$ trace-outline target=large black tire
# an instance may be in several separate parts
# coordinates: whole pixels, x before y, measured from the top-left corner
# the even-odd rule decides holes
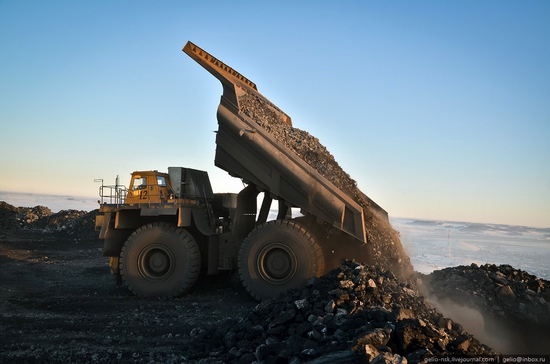
[[[152,296],[171,298],[182,294],[189,290],[195,283],[200,273],[201,256],[197,243],[190,233],[169,223],[150,223],[135,230],[126,241],[121,251],[119,265],[122,281],[125,286],[136,295],[141,297]]]
[[[301,226],[293,221],[285,220],[275,220],[263,224],[254,229],[246,238],[240,250],[238,259],[239,273],[242,282],[247,291],[255,298],[259,300],[274,297],[287,290],[305,285],[308,279],[324,273],[324,260],[321,249],[310,234]]]

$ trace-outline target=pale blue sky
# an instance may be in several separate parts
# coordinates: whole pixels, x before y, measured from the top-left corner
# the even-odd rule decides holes
[[[550,1],[230,1],[0,1],[0,165],[2,169],[0,191],[93,196],[97,193],[96,177],[112,182],[118,173],[127,184],[130,171],[148,169],[166,170],[168,166],[186,166],[209,171],[215,192],[237,192],[242,184],[214,166],[216,112],[222,85],[180,50],[189,39],[255,82],[260,92],[292,117],[294,125],[319,138],[345,170],[357,181],[360,188],[395,217],[436,219],[550,227]]]

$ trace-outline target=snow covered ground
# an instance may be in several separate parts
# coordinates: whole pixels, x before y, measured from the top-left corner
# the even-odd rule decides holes
[[[458,265],[467,265],[474,263],[481,265],[486,263],[497,264],[508,264],[516,268],[545,279],[550,280],[550,228],[537,228],[507,225],[406,219],[391,218],[393,228],[400,232],[402,244],[409,255],[416,270],[423,273],[429,273],[435,270]]]
[[[550,281],[550,228],[537,228],[507,225],[422,220],[391,218],[391,225],[401,234],[401,241],[411,259],[416,270],[423,273],[429,273],[435,270],[453,266],[475,263],[479,265],[487,263],[496,264],[507,264]],[[6,192],[0,192],[0,200],[15,206],[32,207],[39,205],[46,206],[54,212],[69,209],[90,211],[98,207],[97,198],[52,195],[29,194]]]

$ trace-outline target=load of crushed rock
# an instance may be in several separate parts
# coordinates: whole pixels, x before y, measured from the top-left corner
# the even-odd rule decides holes
[[[190,334],[188,359],[193,360],[208,358],[220,362],[249,363],[255,361],[265,363],[362,363],[417,363],[434,356],[468,355],[485,356],[497,354],[494,350],[482,344],[459,325],[427,305],[424,300],[413,287],[399,282],[391,271],[383,271],[373,266],[367,266],[351,261],[343,261],[341,266],[320,278],[312,278],[303,289],[289,291],[279,297],[259,303],[247,317],[232,320],[205,328],[196,328]]]
[[[14,229],[39,230],[45,233],[57,233],[62,234],[76,241],[86,240],[93,241],[97,240],[97,234],[95,231],[95,217],[98,211],[96,210],[90,212],[73,210],[64,210],[54,213],[48,208],[43,206],[27,207],[16,207],[0,200],[0,229]]]
[[[459,316],[465,311],[460,308],[468,308],[477,312],[481,318],[474,323],[476,330],[482,329],[478,337],[486,338],[484,342],[489,343],[500,351],[512,353],[525,352],[543,354],[550,354],[550,314],[550,282],[508,265],[501,265],[487,264],[479,266],[475,264],[467,266],[459,266],[435,271],[429,275],[421,277],[428,290],[426,294],[431,302],[443,312],[448,311],[451,315],[456,314],[458,319],[466,326],[468,318]]]
[[[279,142],[295,153],[308,164],[326,178],[338,188],[349,196],[363,208],[365,227],[367,238],[373,249],[373,257],[370,263],[374,263],[384,269],[392,270],[401,280],[410,281],[414,274],[414,270],[408,256],[403,248],[399,238],[399,234],[393,229],[388,221],[380,216],[377,209],[366,195],[358,189],[356,182],[341,167],[329,151],[314,137],[305,131],[293,127],[284,122],[282,113],[266,99],[254,93],[246,92],[238,98],[240,112],[249,117],[269,133]]]

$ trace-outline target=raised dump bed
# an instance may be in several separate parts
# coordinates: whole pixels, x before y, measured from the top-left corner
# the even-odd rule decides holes
[[[356,191],[352,188],[345,192],[341,189],[354,182],[346,175],[341,178],[350,179],[339,188],[319,172],[319,168],[314,168],[284,143],[284,139],[292,136],[284,134],[292,125],[291,118],[258,92],[255,84],[236,71],[189,41],[182,50],[218,79],[223,84],[223,93],[217,113],[219,128],[217,134],[215,164],[233,176],[241,178],[261,192],[265,192],[269,202],[273,199],[279,200],[279,205],[283,207],[299,207],[304,214],[309,214],[348,234],[361,243],[366,243],[366,237],[363,214],[363,207],[351,197]],[[374,203],[362,194],[356,197],[368,204]],[[266,215],[266,211],[260,211],[260,217]],[[322,168],[330,168],[329,164]]]

